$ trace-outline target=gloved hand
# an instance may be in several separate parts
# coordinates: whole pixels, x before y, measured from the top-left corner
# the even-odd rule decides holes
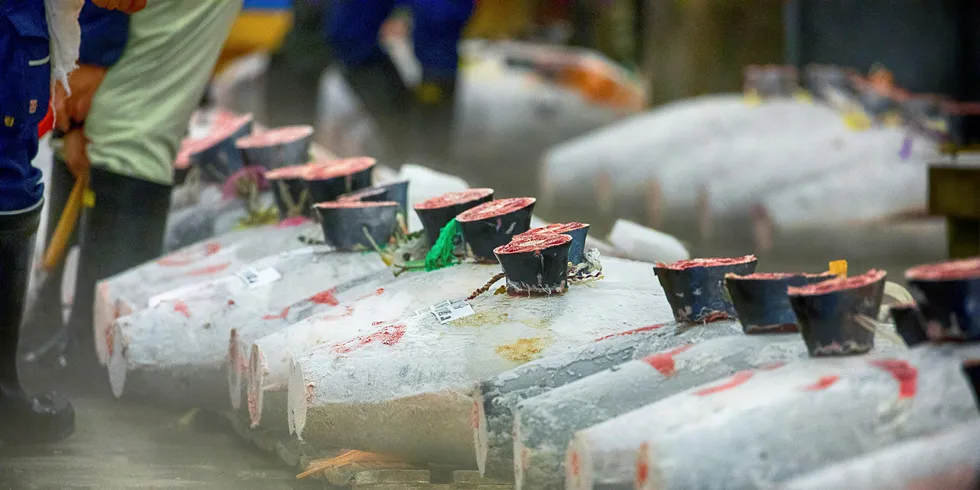
[[[93,3],[97,6],[109,10],[117,10],[128,14],[132,14],[138,12],[146,7],[147,0],[93,0]]]
[[[72,95],[68,96],[61,83],[57,83],[55,87],[54,107],[56,112],[57,122],[57,128],[63,132],[68,132],[75,123],[83,123],[87,116],[95,93],[105,76],[107,69],[99,66],[82,64],[68,76]]]
[[[90,166],[90,161],[87,155],[87,147],[88,141],[84,133],[84,129],[80,127],[76,127],[67,132],[63,139],[63,152],[66,164],[69,169],[76,179],[83,175],[87,175],[88,170]]]

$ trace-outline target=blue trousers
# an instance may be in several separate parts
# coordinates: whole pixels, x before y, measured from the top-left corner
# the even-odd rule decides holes
[[[379,43],[379,28],[397,5],[409,6],[413,13],[413,43],[416,56],[422,68],[424,80],[443,80],[455,78],[458,68],[458,45],[462,32],[474,9],[475,0],[337,0],[330,5],[327,26],[327,36],[334,49],[334,56],[342,63],[350,67],[358,67],[372,62],[385,55]]]
[[[46,113],[51,93],[49,41],[43,2],[39,0],[6,0],[0,4],[0,212],[23,210],[36,205],[43,197],[41,174],[31,163],[38,150],[38,125]]]

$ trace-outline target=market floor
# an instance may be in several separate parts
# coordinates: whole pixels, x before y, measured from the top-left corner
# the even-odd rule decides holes
[[[133,488],[299,489],[323,487],[316,482],[296,479],[293,471],[269,455],[250,445],[233,432],[228,422],[218,416],[183,417],[180,413],[144,405],[127,404],[91,396],[73,399],[77,414],[77,429],[74,435],[62,443],[31,447],[9,447],[0,449],[0,489]]]

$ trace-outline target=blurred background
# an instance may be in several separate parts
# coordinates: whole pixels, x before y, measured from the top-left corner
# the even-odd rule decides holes
[[[896,268],[950,254],[947,231],[969,256],[980,241],[973,217],[948,218],[950,209],[930,209],[929,165],[969,160],[969,143],[977,136],[967,103],[980,98],[980,41],[977,3],[963,0],[745,0],[478,0],[459,45],[460,70],[448,158],[414,162],[461,176],[475,186],[492,186],[504,195],[533,195],[544,219],[589,221],[603,235],[621,218],[678,236],[697,255],[765,254],[773,267],[820,263],[823,259],[846,258],[861,265]],[[394,139],[383,118],[338,66],[335,52],[345,45],[324,42],[333,1],[295,1],[288,31],[236,25],[225,51],[237,55],[221,65],[213,91],[220,104],[238,112],[251,112],[266,125],[315,124],[318,142],[339,156],[384,155],[382,162],[395,167],[414,158],[384,149]],[[396,9],[381,30],[383,44],[409,88],[419,83],[421,68],[413,53],[412,9]],[[392,125],[410,138],[418,120],[404,119]],[[266,36],[263,48],[252,35],[276,32],[283,36]]]

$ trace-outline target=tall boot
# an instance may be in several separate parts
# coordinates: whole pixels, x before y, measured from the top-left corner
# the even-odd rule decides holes
[[[395,65],[388,55],[384,54],[369,63],[355,67],[344,67],[342,72],[344,77],[367,111],[375,121],[386,145],[388,159],[397,162],[403,161],[408,155],[408,142],[412,135],[408,127],[412,106],[412,93],[405,85]]]
[[[94,348],[93,309],[97,282],[161,256],[172,187],[114,173],[93,166],[90,173],[90,187],[96,197],[94,207],[86,209],[81,231],[78,273],[73,304],[68,324],[37,356],[41,361],[59,367],[98,368]]]
[[[456,78],[424,80],[416,89],[415,97],[416,101],[412,126],[417,135],[412,139],[413,147],[412,157],[420,164],[440,167],[444,170],[452,170],[450,164],[454,130],[456,103]]]
[[[27,397],[20,383],[17,366],[20,326],[26,299],[26,291],[34,247],[34,237],[39,226],[41,207],[41,203],[30,209],[13,212],[0,212],[0,441],[7,444],[19,444],[52,442],[64,439],[74,432],[74,412],[70,402],[56,394],[51,394],[36,398]]]
[[[25,314],[24,323],[31,328],[23,333],[22,344],[27,352],[31,352],[64,327],[62,296],[62,290],[65,260],[61,260],[56,268],[47,274],[47,280],[43,282],[34,302]],[[74,177],[66,165],[61,155],[56,149],[53,159],[49,189],[46,201],[46,215],[45,244],[50,244],[55,229],[66,205],[74,183]],[[68,248],[76,244],[78,234],[77,229],[71,235],[68,244]]]

